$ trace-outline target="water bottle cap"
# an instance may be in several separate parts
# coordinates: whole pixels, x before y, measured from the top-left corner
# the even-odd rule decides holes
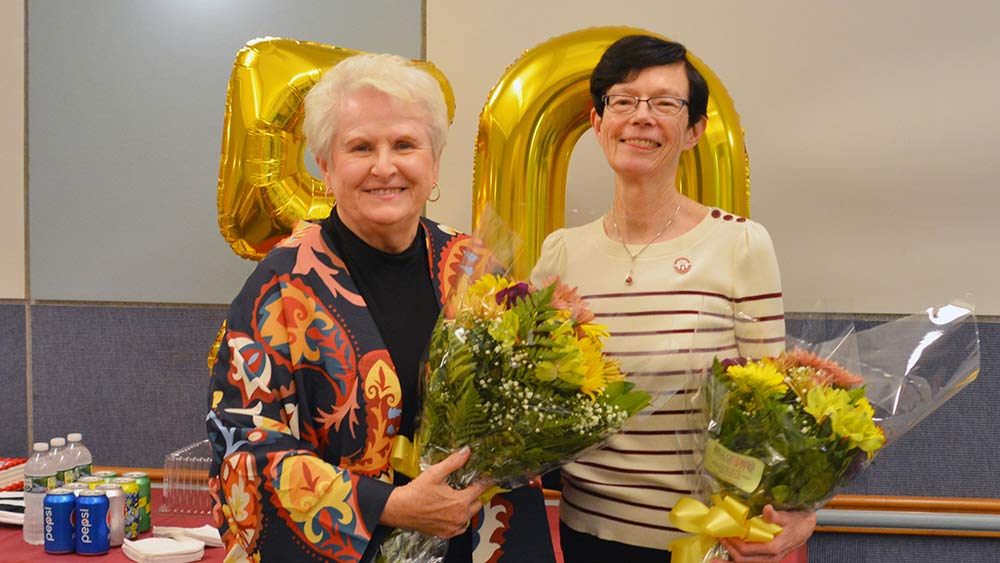
[[[66,438],[68,442],[79,442],[83,439],[81,433],[69,433]]]
[[[50,442],[51,446],[56,447],[61,447],[65,446],[65,439],[62,437],[55,437],[50,440]]]
[[[37,442],[33,444],[33,451],[40,452],[46,451],[50,448],[49,447],[48,443],[44,442]]]

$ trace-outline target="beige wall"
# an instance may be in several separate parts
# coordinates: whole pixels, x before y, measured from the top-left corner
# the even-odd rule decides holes
[[[20,0],[3,0],[0,4],[0,62],[0,108],[3,108],[4,122],[0,129],[0,222],[0,299],[22,299],[26,297],[25,276],[24,138],[24,5]]]
[[[473,143],[477,120],[490,88],[520,53],[556,35],[597,25],[627,25],[648,29],[683,42],[715,72],[726,85],[743,119],[751,162],[753,218],[763,223],[772,234],[782,267],[787,305],[791,311],[910,313],[969,292],[981,314],[1000,314],[1000,260],[995,259],[1000,238],[994,217],[1000,198],[995,168],[1000,152],[1000,107],[994,101],[1000,86],[1000,36],[994,29],[1000,6],[987,0],[959,0],[947,4],[919,5],[905,0],[824,2],[764,1],[757,2],[636,0],[623,4],[604,0],[476,2],[461,0],[427,0],[427,56],[447,74],[455,88],[458,110],[442,166],[443,197],[428,210],[431,216],[462,229],[470,228]],[[612,179],[588,131],[573,157],[569,179],[567,223],[579,223],[603,211]]]

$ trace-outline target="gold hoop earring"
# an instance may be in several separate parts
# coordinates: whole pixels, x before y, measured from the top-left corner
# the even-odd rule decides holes
[[[438,183],[437,184],[436,182],[432,188],[431,193],[433,194],[436,189],[438,194],[434,197],[428,197],[427,201],[432,202],[437,202],[440,198],[441,194],[440,193],[440,189]]]

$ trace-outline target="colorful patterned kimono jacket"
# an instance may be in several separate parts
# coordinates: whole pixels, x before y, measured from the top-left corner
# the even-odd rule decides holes
[[[353,562],[371,559],[375,546],[365,554],[392,487],[391,444],[399,426],[404,406],[395,368],[371,316],[344,263],[317,224],[301,222],[291,236],[277,245],[259,264],[232,305],[213,370],[207,426],[214,453],[209,486],[215,499],[214,518],[228,550],[227,561],[253,560],[271,562],[328,560]],[[531,486],[495,497],[473,521],[473,561],[519,562],[554,561],[541,490]],[[468,237],[424,219],[433,286],[440,302],[455,281]]]

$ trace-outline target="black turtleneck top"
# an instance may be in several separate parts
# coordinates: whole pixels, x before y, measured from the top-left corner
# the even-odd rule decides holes
[[[400,434],[413,438],[414,420],[419,407],[418,394],[420,371],[425,352],[440,310],[440,306],[432,285],[425,232],[420,225],[410,246],[399,254],[386,253],[369,245],[349,229],[342,221],[334,208],[329,217],[322,224],[322,232],[344,260],[352,278],[365,301],[396,369],[401,384],[403,409]]]

